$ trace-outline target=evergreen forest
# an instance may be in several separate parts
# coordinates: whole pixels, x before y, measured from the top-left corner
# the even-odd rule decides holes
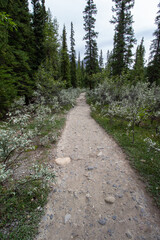
[[[140,45],[138,46],[135,55],[133,52],[133,48],[136,43],[133,26],[133,17],[130,12],[134,6],[134,0],[127,1],[114,1],[112,10],[114,14],[110,22],[114,25],[115,32],[113,42],[113,50],[107,53],[107,62],[104,62],[102,50],[98,50],[97,42],[98,34],[95,30],[95,26],[97,10],[93,0],[87,1],[86,6],[83,12],[85,36],[84,35],[85,47],[85,56],[83,60],[80,59],[80,53],[76,53],[75,49],[76,45],[74,35],[74,23],[71,21],[71,32],[67,33],[65,24],[63,30],[62,35],[59,35],[58,23],[57,19],[52,17],[50,10],[46,11],[45,1],[36,0],[32,0],[33,11],[29,12],[28,1],[26,0],[13,2],[12,0],[0,0],[0,53],[1,57],[0,68],[0,102],[1,118],[7,112],[14,100],[23,96],[26,104],[33,100],[33,94],[37,89],[39,84],[43,84],[48,85],[54,89],[58,87],[66,89],[72,87],[88,88],[92,89],[100,83],[107,77],[112,78],[123,75],[130,84],[134,84],[140,81],[144,82],[147,81],[152,84],[160,85],[160,71],[159,67],[160,59],[159,53],[160,31],[160,14],[158,5],[157,17],[155,15],[155,31],[153,34],[153,39],[150,49],[150,58],[147,67],[145,64],[145,49],[143,35]],[[70,46],[67,46],[67,34],[70,36]]]

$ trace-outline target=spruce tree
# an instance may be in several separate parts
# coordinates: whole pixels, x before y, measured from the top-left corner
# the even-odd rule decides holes
[[[13,72],[12,68],[9,65],[12,57],[9,51],[10,48],[8,44],[8,31],[9,29],[13,31],[15,31],[15,29],[11,26],[15,26],[15,24],[8,14],[4,13],[6,12],[1,12],[0,15],[0,119],[7,110],[13,100],[16,96],[16,90]],[[2,1],[0,4],[0,9],[3,9],[5,5],[2,5]]]
[[[31,64],[30,57],[32,54],[32,48],[31,43],[32,31],[30,21],[30,15],[28,7],[28,0],[17,0],[14,4],[12,0],[8,0],[3,10],[13,19],[17,26],[17,31],[12,31],[12,29],[8,29],[8,38],[7,36],[8,41],[6,50],[3,49],[3,55],[2,59],[3,63],[3,68],[8,76],[8,78],[10,73],[12,77],[12,81],[14,81],[14,85],[19,96],[25,96],[26,103],[28,103],[29,98],[32,94],[33,86],[34,88],[34,83],[31,77],[32,73],[31,72]]]
[[[70,60],[70,70],[71,80],[71,84],[75,89],[77,85],[76,72],[76,57],[75,46],[74,31],[73,27],[73,23],[71,21],[71,35],[70,39],[71,43]]]
[[[77,86],[80,87],[81,85],[81,81],[82,77],[81,72],[81,64],[80,53],[78,54],[78,58],[77,71]]]
[[[39,0],[32,0],[31,2],[33,6],[33,14],[32,19],[33,17],[33,23],[32,25],[34,33],[34,50],[35,48],[34,57],[34,69],[37,70],[39,66],[44,59],[44,37],[45,39],[44,33],[45,23],[46,19],[45,2],[46,1],[42,0],[42,2]]]
[[[85,87],[85,81],[84,83],[85,79],[85,72],[84,61],[82,61],[81,64],[81,83],[80,87],[83,87],[81,88]]]
[[[101,49],[99,59],[99,66],[101,72],[104,66],[103,57],[103,51]]]
[[[63,81],[65,81],[66,85],[67,88],[71,87],[70,72],[70,66],[69,57],[67,45],[66,28],[64,24],[64,26],[62,35],[62,39],[61,56],[61,76]]]
[[[145,70],[144,66],[145,62],[144,57],[145,52],[145,48],[143,42],[144,44],[144,39],[142,38],[140,45],[137,47],[136,52],[135,62],[133,68],[133,75],[134,79],[132,80],[136,83],[138,81],[144,81],[145,77]]]
[[[113,63],[112,65],[113,58],[113,54],[112,50],[111,53],[108,49],[107,54],[107,61],[105,65],[105,68],[106,76],[110,78],[111,77],[113,76],[113,71],[112,67]]]
[[[45,68],[45,70],[49,72],[55,80],[58,80],[59,76],[59,47],[60,47],[58,31],[58,26],[57,19],[52,20],[52,16],[50,10],[51,9],[48,9],[47,14],[47,16],[44,29],[44,49],[45,59],[42,63]]]
[[[148,75],[150,83],[155,82],[159,85],[160,85],[160,2],[158,5],[159,11],[158,9],[157,15],[155,21],[156,26],[157,24],[157,28],[154,33],[155,34],[153,34],[155,38],[154,39],[152,42],[150,49],[151,50],[150,55],[148,70]]]
[[[113,0],[111,1],[115,2],[115,7],[112,8],[112,10],[115,14],[115,15],[111,21],[112,24],[115,24],[114,46],[113,51],[113,59],[112,63],[113,71],[113,75],[121,75],[121,73],[129,68],[132,62],[132,55],[133,57],[132,50],[133,46],[136,41],[134,37],[134,32],[132,27],[133,19],[132,21],[131,9],[133,8],[134,4],[134,0]]]
[[[85,57],[86,71],[89,77],[88,78],[88,83],[90,87],[91,88],[92,88],[92,84],[90,80],[90,76],[93,74],[98,72],[98,51],[96,39],[99,33],[95,32],[95,24],[96,20],[94,16],[95,14],[96,16],[97,12],[96,6],[93,1],[94,0],[87,0],[87,4],[84,11],[83,10],[84,16],[83,15],[84,21],[84,29],[86,32],[85,37],[84,35],[84,40],[86,40],[86,44],[85,49],[86,47]]]

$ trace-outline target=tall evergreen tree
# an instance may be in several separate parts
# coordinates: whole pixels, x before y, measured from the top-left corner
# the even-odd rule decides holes
[[[104,68],[103,55],[103,51],[101,49],[99,59],[99,67],[102,72],[103,66]]]
[[[112,64],[113,68],[113,75],[120,75],[123,71],[127,70],[132,62],[132,49],[136,41],[134,37],[134,32],[132,27],[133,19],[132,21],[131,9],[133,8],[134,4],[134,0],[113,0],[111,1],[115,2],[115,7],[112,8],[112,10],[115,14],[115,15],[111,21],[112,24],[115,24],[114,46],[113,51],[113,60]]]
[[[34,69],[37,70],[38,68],[38,67],[44,59],[44,38],[45,38],[44,34],[45,22],[46,19],[45,2],[46,1],[42,0],[42,2],[39,0],[32,0],[31,2],[33,6],[33,23],[34,39],[34,47],[35,51],[34,58]]]
[[[81,70],[81,64],[80,53],[78,54],[78,58],[77,71],[77,86],[80,87],[81,85],[81,77],[82,79]]]
[[[113,54],[112,50],[111,53],[108,49],[107,54],[107,61],[105,65],[105,70],[107,77],[112,77],[113,75],[113,71],[112,67],[113,63],[112,65],[113,58]]]
[[[36,77],[37,89],[39,93],[43,96],[47,104],[50,103],[52,104],[53,99],[54,98],[52,97],[57,95],[59,91],[59,88],[64,87],[64,83],[59,79],[60,77],[60,68],[59,47],[60,47],[58,31],[58,25],[57,20],[55,17],[52,21],[52,16],[50,11],[48,8],[46,22],[45,21],[44,35],[45,37],[44,42],[45,58],[42,62],[38,69],[38,70],[35,75]]]
[[[57,19],[52,20],[52,16],[50,10],[51,9],[48,9],[47,14],[47,18],[45,23],[44,34],[44,47],[45,59],[43,62],[43,66],[45,66],[46,71],[50,72],[50,73],[55,80],[58,80],[59,76],[59,47],[60,47],[58,31],[58,26]]]
[[[96,39],[99,33],[95,32],[95,24],[96,20],[94,16],[95,14],[96,16],[97,12],[96,6],[93,1],[94,0],[87,0],[87,4],[84,11],[83,10],[84,16],[83,15],[84,21],[84,29],[86,32],[85,37],[84,35],[84,40],[86,40],[86,44],[85,49],[86,47],[85,57],[86,71],[89,76],[90,76],[95,73],[98,72],[98,51]],[[92,86],[91,81],[89,81],[90,89]]]
[[[17,31],[8,30],[8,42],[6,52],[3,56],[4,56],[3,60],[3,64],[6,65],[7,72],[11,74],[18,94],[19,96],[25,95],[26,99],[26,103],[28,103],[28,100],[32,93],[34,83],[31,78],[31,64],[30,57],[32,54],[32,45],[31,47],[32,39],[31,41],[32,35],[32,31],[30,21],[30,15],[28,7],[28,0],[17,0],[14,4],[12,0],[8,0],[6,4],[4,9],[13,19],[17,26]]]
[[[0,117],[2,117],[3,113],[7,110],[14,98],[15,98],[16,94],[15,80],[13,74],[13,70],[11,67],[10,61],[12,61],[12,52],[10,51],[10,47],[8,43],[9,34],[9,30],[11,31],[15,31],[14,26],[15,28],[15,24],[11,18],[6,12],[6,10],[8,2],[6,1],[0,1],[0,51]]]
[[[81,64],[81,83],[80,87],[83,87],[81,88],[85,87],[85,81],[84,83],[85,79],[85,72],[84,61],[82,61]]]
[[[145,62],[144,57],[145,52],[145,48],[143,42],[144,44],[144,38],[142,38],[140,45],[137,47],[135,61],[133,69],[133,77],[134,77],[133,81],[135,82],[140,81],[144,81],[145,75],[145,70],[144,66]]]
[[[160,85],[160,2],[158,5],[159,11],[158,9],[157,15],[155,21],[156,26],[157,24],[157,28],[154,33],[155,34],[153,34],[155,38],[152,42],[150,49],[151,50],[150,55],[150,60],[148,68],[148,74],[150,83],[155,82]]]
[[[61,74],[62,80],[66,82],[66,88],[71,87],[70,72],[70,66],[69,57],[67,45],[66,28],[64,24],[64,26],[62,35],[62,39],[61,56]]]
[[[70,39],[71,43],[70,60],[70,69],[71,81],[71,85],[75,88],[77,86],[76,71],[76,57],[75,46],[74,31],[73,27],[73,23],[71,21],[71,35]]]

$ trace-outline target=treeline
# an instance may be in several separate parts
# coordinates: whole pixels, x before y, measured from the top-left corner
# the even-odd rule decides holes
[[[95,87],[99,82],[102,83],[106,77],[114,79],[123,78],[126,82],[134,85],[138,82],[144,82],[148,81],[152,84],[154,81],[158,85],[160,85],[160,24],[160,2],[158,5],[158,10],[157,15],[155,19],[155,23],[157,28],[153,34],[154,38],[151,44],[150,49],[150,54],[148,64],[146,67],[145,55],[145,51],[144,40],[143,36],[141,41],[137,47],[135,55],[133,52],[133,49],[137,41],[134,34],[134,30],[132,26],[133,22],[133,17],[130,11],[133,9],[135,1],[133,0],[113,0],[114,6],[112,7],[113,15],[111,22],[111,24],[114,24],[114,30],[115,30],[113,42],[113,50],[107,52],[107,62],[103,70],[101,75],[99,74],[93,75],[92,82]]]
[[[41,88],[41,95],[46,94],[46,92],[53,94],[59,89],[73,87],[84,87],[84,66],[79,54],[78,60],[76,60],[75,44],[73,24],[71,22],[71,30],[70,43],[71,41],[70,51],[68,50],[67,41],[67,36],[65,25],[63,29],[62,38],[60,38],[58,31],[58,23],[55,17],[53,20],[50,10],[46,11],[44,0],[32,0],[33,13],[30,13],[28,5],[28,0],[17,0],[16,2],[12,0],[0,0],[0,115],[2,116],[6,112],[13,101],[18,97],[24,96],[27,105],[32,100],[33,92],[39,88]]]
[[[114,78],[121,76],[133,85],[140,81],[144,82],[147,80],[151,83],[155,82],[158,86],[160,82],[160,11],[159,9],[155,21],[157,28],[154,33],[154,38],[151,45],[150,58],[147,68],[145,65],[145,54],[144,39],[142,38],[141,42],[138,46],[135,54],[133,54],[133,48],[137,42],[134,35],[133,25],[133,18],[131,11],[134,6],[134,0],[113,0],[114,4],[112,9],[113,13],[113,18],[111,22],[114,26],[115,32],[113,42],[113,50],[107,53],[107,61],[104,65],[103,53],[98,48],[96,40],[99,34],[95,30],[95,26],[97,10],[93,0],[86,0],[86,5],[83,12],[85,36],[84,35],[85,45],[85,56],[83,61],[81,61],[79,52],[78,57],[75,50],[75,35],[73,23],[71,21],[70,44],[69,48],[67,45],[67,34],[65,25],[64,25],[61,39],[59,35],[57,18],[52,18],[50,11],[46,11],[45,4],[45,0],[31,0],[33,11],[31,14],[28,7],[28,0],[18,0],[15,2],[12,0],[0,0],[0,104],[1,116],[5,113],[14,99],[20,96],[24,96],[27,105],[32,100],[33,92],[40,87],[42,95],[47,93],[54,94],[59,88],[82,87],[86,87],[93,88],[107,77]],[[160,3],[157,7],[160,8]]]

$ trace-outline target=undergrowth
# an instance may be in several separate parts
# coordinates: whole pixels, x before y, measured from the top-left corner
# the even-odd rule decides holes
[[[135,126],[135,140],[133,144],[132,138],[132,134],[126,130],[128,125],[128,121],[117,117],[113,118],[111,122],[109,117],[103,115],[98,107],[94,107],[94,111],[93,109],[91,115],[110,135],[112,135],[126,153],[133,167],[137,169],[143,178],[146,183],[148,189],[154,198],[159,208],[160,206],[160,153],[154,149],[149,149],[144,139],[152,137],[152,139],[160,144],[160,138],[155,134],[155,130],[156,122],[152,125],[147,121],[143,122],[142,126]]]
[[[44,212],[43,208],[46,203],[50,187],[50,182],[55,180],[55,174],[52,168],[49,168],[47,162],[48,148],[53,147],[61,133],[65,123],[65,115],[75,104],[76,99],[80,93],[80,89],[70,89],[59,92],[56,97],[51,95],[50,98],[49,104],[47,104],[48,98],[46,99],[42,96],[38,94],[38,99],[34,98],[35,103],[25,106],[24,99],[20,99],[12,105],[13,106],[8,113],[7,119],[0,122],[0,239],[5,240],[27,240],[34,239],[38,229],[38,224]],[[17,179],[15,173],[20,167],[24,160],[29,164],[24,166],[28,169],[23,169],[26,174],[19,174]],[[31,160],[34,155],[34,152],[39,150],[43,152],[42,156],[32,162]]]
[[[1,217],[0,220],[0,228],[1,230],[0,235],[0,239],[5,240],[28,240],[33,238],[37,232],[37,226],[40,220],[40,219],[44,212],[43,208],[46,202],[49,191],[48,187],[43,188],[41,181],[36,181],[25,185],[25,188],[19,188],[16,192],[12,192],[8,190],[1,186],[0,193],[1,191],[0,202],[0,207],[1,205],[0,212]],[[32,194],[28,194],[31,192],[32,190]]]

